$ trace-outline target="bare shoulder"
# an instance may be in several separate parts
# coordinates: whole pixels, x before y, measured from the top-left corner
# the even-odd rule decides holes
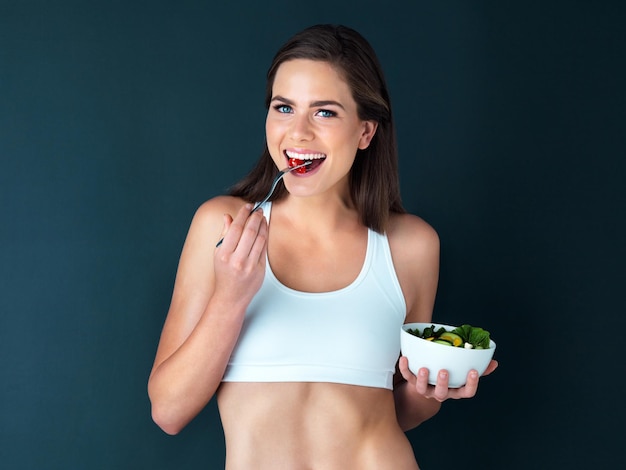
[[[202,232],[203,238],[218,242],[224,225],[224,215],[227,214],[233,217],[245,203],[243,199],[230,196],[218,196],[208,200],[199,206],[194,216],[190,230],[190,234],[197,231]]]
[[[236,212],[246,203],[243,199],[236,197],[224,195],[220,195],[212,198],[208,200],[201,205],[198,210],[205,212],[212,212],[216,211],[225,213]]]
[[[391,218],[387,233],[394,265],[407,305],[407,321],[430,321],[438,283],[439,271],[440,241],[437,233],[432,226],[418,216],[407,214],[394,214]]]
[[[433,227],[420,217],[410,214],[392,214],[387,234],[393,254],[399,256],[418,257],[434,251],[439,252],[439,238],[437,233]]]
[[[194,284],[207,284],[212,275],[214,250],[217,243],[221,237],[224,227],[224,214],[234,215],[245,202],[241,199],[229,196],[218,196],[207,201],[200,205],[195,213],[187,234],[181,255],[177,277],[184,281],[184,285],[188,286]],[[177,292],[177,286],[175,286],[175,295]],[[195,282],[190,282],[191,278]]]

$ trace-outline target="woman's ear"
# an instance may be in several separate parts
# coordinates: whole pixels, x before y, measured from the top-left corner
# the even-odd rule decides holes
[[[377,121],[364,121],[363,123],[364,127],[363,132],[360,138],[358,148],[361,150],[365,150],[369,145],[377,129],[378,125]]]

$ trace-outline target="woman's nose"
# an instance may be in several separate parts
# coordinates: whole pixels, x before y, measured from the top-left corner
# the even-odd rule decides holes
[[[309,121],[308,116],[302,115],[300,116],[294,116],[290,130],[290,137],[294,140],[309,140],[313,137],[313,132],[311,124]]]

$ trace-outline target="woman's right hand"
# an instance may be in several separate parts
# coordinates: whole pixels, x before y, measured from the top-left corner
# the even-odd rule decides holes
[[[215,249],[214,261],[215,279],[215,289],[214,294],[235,303],[243,303],[246,307],[261,286],[265,273],[267,247],[268,225],[261,209],[251,213],[252,205],[248,203],[239,210],[234,219],[228,214],[224,215],[223,243]]]
[[[165,431],[171,434],[179,432],[209,401],[219,386],[240,332],[248,305],[262,284],[265,272],[268,228],[266,219],[260,211],[250,214],[252,207],[232,198],[220,197],[209,201],[199,208],[190,227],[182,252],[170,307],[161,336],[148,386],[154,420]],[[234,219],[224,215],[223,243],[215,249],[219,226],[219,215],[235,208],[240,207]]]

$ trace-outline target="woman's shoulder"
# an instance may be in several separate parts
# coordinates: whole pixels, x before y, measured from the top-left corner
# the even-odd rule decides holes
[[[418,216],[410,214],[394,214],[391,218],[387,235],[395,268],[401,279],[405,279],[409,282],[422,275],[424,271],[432,271],[438,269],[439,264],[440,244],[438,234],[431,225]]]
[[[397,246],[399,250],[404,247],[411,252],[415,252],[417,248],[428,250],[439,249],[439,238],[437,233],[432,226],[419,216],[407,213],[399,214],[395,213],[390,216],[387,234],[391,247]]]
[[[211,198],[200,205],[195,212],[189,232],[200,233],[203,238],[206,238],[219,240],[224,224],[224,216],[229,215],[233,217],[247,201],[237,197],[221,195]]]
[[[196,217],[207,218],[212,218],[216,217],[221,220],[224,214],[231,214],[233,217],[246,202],[246,201],[241,198],[227,195],[221,195],[212,198],[206,201],[199,206],[196,212]]]

